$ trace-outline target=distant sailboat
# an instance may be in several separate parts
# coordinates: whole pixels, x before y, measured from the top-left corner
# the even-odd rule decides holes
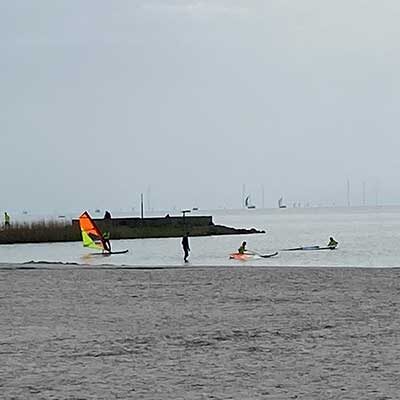
[[[278,204],[279,208],[286,208],[286,205],[283,204],[283,197],[280,197],[278,201]]]
[[[249,209],[254,209],[256,208],[254,204],[253,206],[250,202],[250,195],[248,195],[245,199],[245,207]]]

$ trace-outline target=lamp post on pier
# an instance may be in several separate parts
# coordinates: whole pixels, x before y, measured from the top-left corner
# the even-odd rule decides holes
[[[182,211],[183,221],[183,230],[186,231],[186,214],[191,212],[191,210],[182,210],[181,213]],[[186,233],[185,231],[184,233]]]

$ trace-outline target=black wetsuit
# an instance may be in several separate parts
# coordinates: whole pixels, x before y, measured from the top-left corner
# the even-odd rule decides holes
[[[189,241],[188,236],[185,235],[182,239],[182,245],[184,253],[184,261],[187,262],[187,257],[188,259],[190,249],[189,245]]]

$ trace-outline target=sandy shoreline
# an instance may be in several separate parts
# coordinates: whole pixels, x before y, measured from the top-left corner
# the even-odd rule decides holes
[[[400,270],[391,268],[352,268],[236,267],[235,268],[184,268],[148,270],[95,269],[0,270],[1,315],[0,336],[0,352],[6,361],[0,371],[0,385],[4,398],[46,398],[236,399],[397,399],[400,388],[398,376],[400,348],[399,337]]]

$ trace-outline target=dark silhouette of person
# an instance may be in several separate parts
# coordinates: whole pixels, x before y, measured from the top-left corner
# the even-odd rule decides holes
[[[4,212],[4,224],[5,228],[9,228],[10,226],[10,217],[8,213],[6,212]]]
[[[246,243],[244,240],[238,250],[239,255],[240,254],[244,254],[246,250]]]
[[[111,219],[111,215],[109,211],[106,210],[104,215],[104,219]]]
[[[188,232],[183,236],[182,241],[182,245],[184,253],[184,262],[188,262],[187,258],[189,257],[190,246],[189,245],[189,241],[188,237],[189,233]]]
[[[327,246],[334,249],[335,248],[337,247],[338,243],[333,237],[330,237],[329,240],[329,242]]]
[[[103,234],[103,239],[105,247],[104,250],[107,252],[111,253],[111,249],[110,236],[111,236],[109,232],[107,231],[106,230]]]

